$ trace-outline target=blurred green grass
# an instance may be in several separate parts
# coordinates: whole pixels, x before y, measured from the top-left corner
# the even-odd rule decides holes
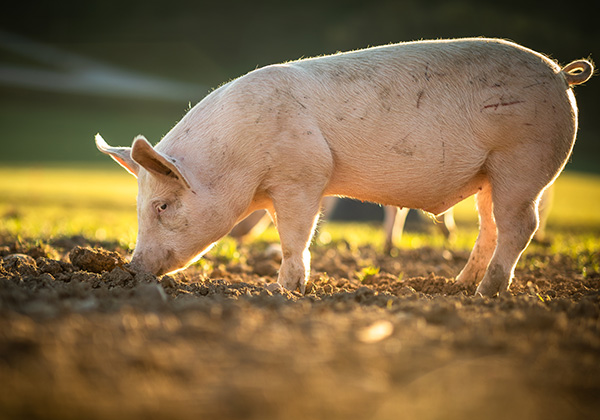
[[[0,168],[0,230],[10,235],[47,240],[55,237],[81,235],[97,240],[115,240],[130,248],[134,247],[137,229],[136,212],[137,184],[135,178],[118,168],[109,168],[105,166],[89,164],[85,166],[51,167],[47,166],[5,166]]]
[[[137,182],[134,178],[116,165],[105,165],[93,164],[61,166],[0,166],[0,233],[10,236],[47,241],[54,238],[81,235],[93,240],[117,242],[127,249],[134,249],[137,229],[136,208]],[[549,217],[547,229],[552,238],[552,252],[597,252],[600,247],[600,175],[566,172],[560,176],[555,185],[554,203]],[[449,246],[454,249],[470,250],[477,235],[477,217],[472,197],[455,206],[455,216],[458,227],[457,239],[448,245],[440,233],[404,233],[399,247],[416,248],[426,246],[441,248]],[[346,223],[321,221],[315,237],[314,246],[318,246],[343,241],[353,247],[371,245],[383,248],[384,235],[380,223]],[[278,236],[275,228],[271,227],[254,239],[261,242],[278,242]],[[224,240],[212,253],[229,253],[234,246],[230,240]]]

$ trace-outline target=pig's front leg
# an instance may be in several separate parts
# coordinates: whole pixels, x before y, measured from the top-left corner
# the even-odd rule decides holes
[[[279,200],[274,200],[274,212],[272,216],[280,236],[283,257],[278,278],[278,283],[287,289],[292,291],[298,288],[303,295],[310,270],[310,253],[308,249],[318,219],[320,208],[320,196],[300,194],[294,196],[283,197]]]

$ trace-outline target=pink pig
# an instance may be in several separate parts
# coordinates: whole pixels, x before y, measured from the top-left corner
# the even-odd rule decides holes
[[[577,107],[571,86],[586,82],[593,73],[592,63],[580,59],[562,68],[546,56],[505,40],[475,38],[402,43],[268,66],[227,83],[204,98],[154,147],[142,136],[135,139],[131,148],[111,147],[97,134],[96,145],[138,178],[138,239],[131,263],[134,268],[160,275],[188,266],[255,209],[267,209],[280,234],[283,258],[277,283],[290,290],[298,288],[303,294],[310,269],[309,246],[324,195],[338,195],[395,206],[421,209],[439,215],[467,197],[476,194],[481,229],[470,258],[456,281],[480,282],[476,293],[490,297],[509,288],[517,262],[539,225],[538,203],[542,194],[564,168],[573,147],[577,128]]]

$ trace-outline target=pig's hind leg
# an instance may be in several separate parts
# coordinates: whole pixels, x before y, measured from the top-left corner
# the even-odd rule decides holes
[[[486,181],[482,188],[476,195],[476,201],[479,218],[480,230],[475,244],[467,263],[461,272],[456,278],[457,281],[464,283],[477,283],[483,278],[493,253],[496,246],[497,234],[496,225],[493,214],[492,197],[491,185]]]
[[[485,275],[478,287],[476,293],[485,296],[493,296],[497,293],[507,291],[513,278],[515,266],[522,253],[528,245],[539,225],[538,200],[544,188],[551,180],[548,176],[549,172],[546,168],[537,168],[533,161],[527,158],[527,153],[515,154],[509,156],[496,156],[496,159],[491,158],[488,168],[492,189],[493,213],[497,229],[497,245],[486,271]]]

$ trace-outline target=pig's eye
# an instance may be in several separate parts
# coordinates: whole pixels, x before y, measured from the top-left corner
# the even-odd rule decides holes
[[[157,213],[159,213],[159,214],[163,212],[168,208],[168,204],[166,203],[161,203],[163,204],[158,204],[156,207]]]

